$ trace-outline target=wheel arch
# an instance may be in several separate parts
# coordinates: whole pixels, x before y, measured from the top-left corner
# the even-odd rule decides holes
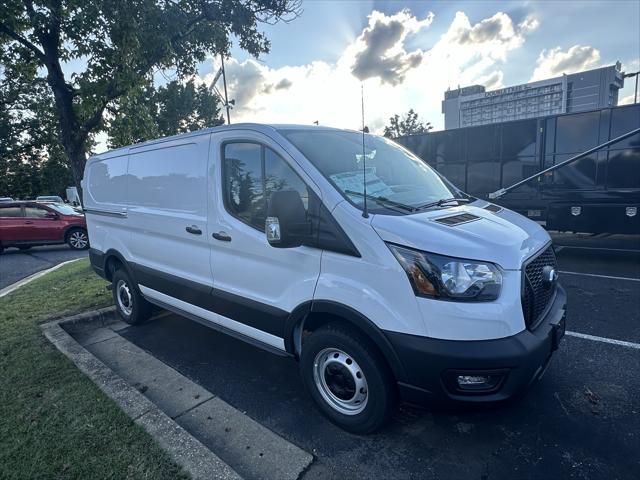
[[[68,241],[68,237],[70,233],[74,230],[84,230],[87,234],[88,237],[88,230],[87,228],[80,225],[76,225],[75,224],[67,226],[63,232],[63,241],[66,242]]]
[[[137,287],[137,280],[133,270],[122,254],[118,251],[114,249],[109,249],[104,255],[104,261],[103,266],[105,274],[107,280],[111,281],[114,273],[118,265],[122,265],[133,282]]]
[[[336,321],[341,321],[357,329],[373,342],[386,360],[397,381],[406,381],[406,376],[404,368],[393,347],[380,328],[360,312],[346,305],[331,301],[315,300],[299,305],[289,316],[285,324],[284,338],[286,351],[299,359],[302,343],[302,336],[305,326],[310,326],[314,329],[326,324]]]

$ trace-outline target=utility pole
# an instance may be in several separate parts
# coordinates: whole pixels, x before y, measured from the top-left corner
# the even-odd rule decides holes
[[[227,116],[227,120],[228,124],[231,124],[230,119],[230,109],[229,105],[227,89],[226,74],[226,70],[224,64],[224,57],[221,53],[222,70],[223,82],[224,86],[225,104]]]

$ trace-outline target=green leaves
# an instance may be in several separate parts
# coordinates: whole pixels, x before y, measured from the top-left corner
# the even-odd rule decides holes
[[[192,108],[182,107],[169,99],[171,92],[159,92],[148,112],[135,113],[132,106],[138,89],[144,89],[154,72],[172,69],[182,81],[195,72],[197,65],[208,57],[228,54],[231,44],[230,38],[235,38],[244,49],[255,56],[268,52],[270,45],[264,34],[259,31],[259,23],[295,18],[299,11],[299,0],[94,0],[90,2],[79,0],[5,0],[0,5],[0,79],[25,85],[44,80],[47,84],[59,127],[59,141],[68,157],[78,186],[92,135],[105,127],[105,111],[123,109],[142,120],[140,128],[123,121],[111,127],[113,142],[118,144],[128,138],[144,138],[155,133],[152,124],[154,120],[166,123],[158,127],[159,133],[181,131],[215,123],[218,115],[217,104],[214,99],[192,86],[177,92]],[[129,95],[134,95],[129,100],[119,100]]]
[[[426,133],[433,128],[429,122],[424,123],[424,122],[418,120],[418,114],[411,108],[402,118],[397,114],[389,118],[390,124],[384,128],[384,136],[391,138],[395,138],[403,136],[422,133]]]
[[[164,136],[168,136],[223,124],[219,99],[204,85],[196,87],[193,81],[184,83],[174,80],[156,90],[150,81],[130,91],[129,94],[119,99],[108,120],[109,147],[114,148]]]

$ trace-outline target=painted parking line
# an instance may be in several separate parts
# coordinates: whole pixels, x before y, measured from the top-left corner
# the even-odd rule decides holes
[[[562,271],[558,272],[562,274],[575,275],[592,277],[601,278],[619,280],[624,280],[629,281],[640,282],[640,278],[626,277],[613,276],[597,274],[585,273],[578,272]]]
[[[570,331],[566,331],[566,335],[588,340],[604,343],[627,347],[640,350],[640,344],[636,343],[613,339],[576,332]]]

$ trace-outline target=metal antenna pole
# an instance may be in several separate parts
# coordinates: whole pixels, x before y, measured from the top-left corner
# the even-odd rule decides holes
[[[368,218],[367,198],[366,181],[366,163],[365,140],[365,130],[364,107],[364,97],[363,84],[361,84],[361,103],[362,125],[362,144],[363,166],[363,211],[362,215],[364,218]]]
[[[640,132],[640,128],[637,128],[626,133],[574,156],[560,163],[545,169],[518,182],[508,187],[500,189],[488,195],[489,199],[496,199],[501,197],[505,194],[514,189],[546,173],[553,171],[582,158],[603,148],[634,135]]]
[[[228,124],[231,124],[230,119],[230,111],[228,97],[227,88],[226,75],[226,71],[224,63],[224,57],[221,53],[222,71],[223,81],[224,87],[225,103],[227,116],[227,120]]]

